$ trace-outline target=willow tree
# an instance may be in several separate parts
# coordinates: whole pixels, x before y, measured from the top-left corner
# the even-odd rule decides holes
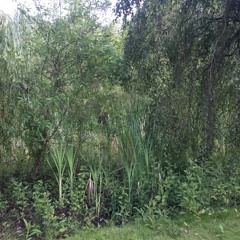
[[[156,1],[152,0],[140,1],[119,0],[116,6],[116,12],[128,19],[127,15],[132,14],[131,20],[125,22],[128,32],[125,43],[125,59],[127,64],[136,76],[134,83],[140,91],[145,92],[152,98],[152,120],[157,127],[158,131],[156,138],[159,144],[164,159],[174,158],[175,164],[180,159],[185,159],[190,155],[202,162],[204,158],[208,157],[217,152],[224,155],[228,147],[239,145],[239,89],[239,69],[237,65],[239,57],[240,27],[240,2],[231,0],[211,1],[197,1],[193,0],[179,1]]]

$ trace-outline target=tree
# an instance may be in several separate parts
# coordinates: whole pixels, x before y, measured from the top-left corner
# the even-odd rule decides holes
[[[19,43],[16,50],[19,60],[11,59],[14,63],[14,68],[17,72],[15,81],[16,91],[14,95],[16,101],[12,111],[18,111],[18,115],[13,116],[14,121],[20,122],[18,129],[21,144],[27,149],[27,154],[33,165],[33,173],[38,174],[49,146],[60,141],[73,141],[81,144],[83,132],[89,131],[91,120],[98,115],[100,110],[95,104],[99,88],[114,82],[113,77],[118,78],[117,69],[121,51],[121,44],[118,38],[113,37],[113,26],[103,26],[97,20],[95,13],[98,9],[95,4],[93,8],[91,2],[69,1],[69,6],[66,2],[66,13],[61,12],[61,6],[52,8],[41,5],[36,1],[36,12],[31,12],[24,6],[19,6],[19,15],[15,22],[18,26]],[[93,108],[92,113],[89,108]]]
[[[17,26],[15,25],[13,20],[7,15],[0,11],[0,144],[1,148],[0,153],[0,162],[9,162],[10,164],[14,157],[13,150],[13,146],[17,144],[16,139],[17,134],[18,136],[18,128],[20,123],[14,120],[18,113],[14,108],[16,101],[15,94],[17,90],[16,81],[18,72],[18,68],[16,67],[16,63],[19,59],[18,57],[17,50],[19,42],[19,36],[16,30]]]
[[[116,9],[118,13],[127,16],[136,6],[136,13],[127,25],[128,31],[125,43],[125,59],[129,67],[135,74],[135,86],[142,92],[147,90],[148,94],[152,99],[152,120],[158,127],[159,131],[156,135],[160,146],[167,146],[163,152],[168,155],[171,151],[172,155],[179,156],[175,159],[186,158],[189,152],[196,158],[202,159],[212,154],[216,148],[227,144],[226,139],[229,135],[225,130],[226,123],[232,121],[225,115],[232,113],[230,106],[237,106],[238,99],[235,95],[238,87],[237,79],[235,86],[231,83],[239,74],[236,63],[239,56],[239,10],[240,2],[231,0],[213,1],[160,1],[148,0],[141,3],[135,1],[119,0]],[[238,118],[239,111],[238,109],[233,119]]]

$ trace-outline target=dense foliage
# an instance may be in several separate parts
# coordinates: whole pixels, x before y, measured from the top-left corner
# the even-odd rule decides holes
[[[184,213],[200,214],[213,212],[215,207],[236,206],[240,204],[240,93],[239,69],[240,35],[240,1],[232,0],[210,1],[184,0],[161,1],[149,0],[117,0],[115,14],[124,18],[122,31],[115,23],[104,24],[99,17],[108,5],[105,1],[79,0],[53,1],[53,6],[45,6],[36,1],[34,12],[21,5],[13,19],[0,12],[0,188],[0,238],[12,233],[15,237],[29,239],[54,239],[67,236],[83,226],[112,224],[121,225],[138,217],[147,222]]]

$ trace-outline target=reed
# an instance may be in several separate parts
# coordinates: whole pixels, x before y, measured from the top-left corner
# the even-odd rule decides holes
[[[76,161],[74,150],[72,146],[70,146],[69,148],[68,146],[66,153],[66,157],[68,169],[68,175],[70,182],[70,184],[71,198],[73,194],[74,181],[75,179],[76,167],[77,159]]]
[[[96,212],[96,216],[99,217],[101,209],[102,192],[103,186],[104,171],[102,162],[102,158],[100,156],[98,160],[98,164],[90,167],[92,175],[93,181],[93,193],[95,205]]]
[[[59,202],[59,207],[62,208],[64,204],[63,191],[63,181],[66,164],[65,158],[65,154],[66,148],[62,146],[58,146],[60,147],[54,148],[51,151],[51,157],[52,161],[48,160],[48,162],[51,168],[53,169],[56,180],[58,184]],[[56,170],[56,171],[54,170],[55,168]]]
[[[122,128],[118,135],[119,148],[121,156],[125,170],[126,176],[126,186],[128,189],[129,198],[129,202],[131,202],[136,192],[132,190],[135,185],[138,190],[138,196],[142,194],[147,196],[146,193],[150,196],[152,195],[151,192],[153,188],[152,186],[156,181],[154,178],[153,173],[155,166],[155,161],[153,157],[153,144],[151,138],[151,133],[145,134],[146,117],[145,110],[131,105],[127,113],[128,117],[127,122]]]

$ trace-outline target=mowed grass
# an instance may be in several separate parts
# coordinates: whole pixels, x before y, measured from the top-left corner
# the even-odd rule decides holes
[[[159,220],[156,222],[148,224],[140,223],[131,224],[119,227],[111,227],[97,228],[79,231],[79,234],[75,236],[67,238],[67,240],[140,240],[166,240],[175,239],[198,240],[211,240],[218,239],[240,240],[240,214],[239,210],[233,209],[214,213],[211,215],[202,215],[201,217],[191,216],[180,217],[175,220]]]

